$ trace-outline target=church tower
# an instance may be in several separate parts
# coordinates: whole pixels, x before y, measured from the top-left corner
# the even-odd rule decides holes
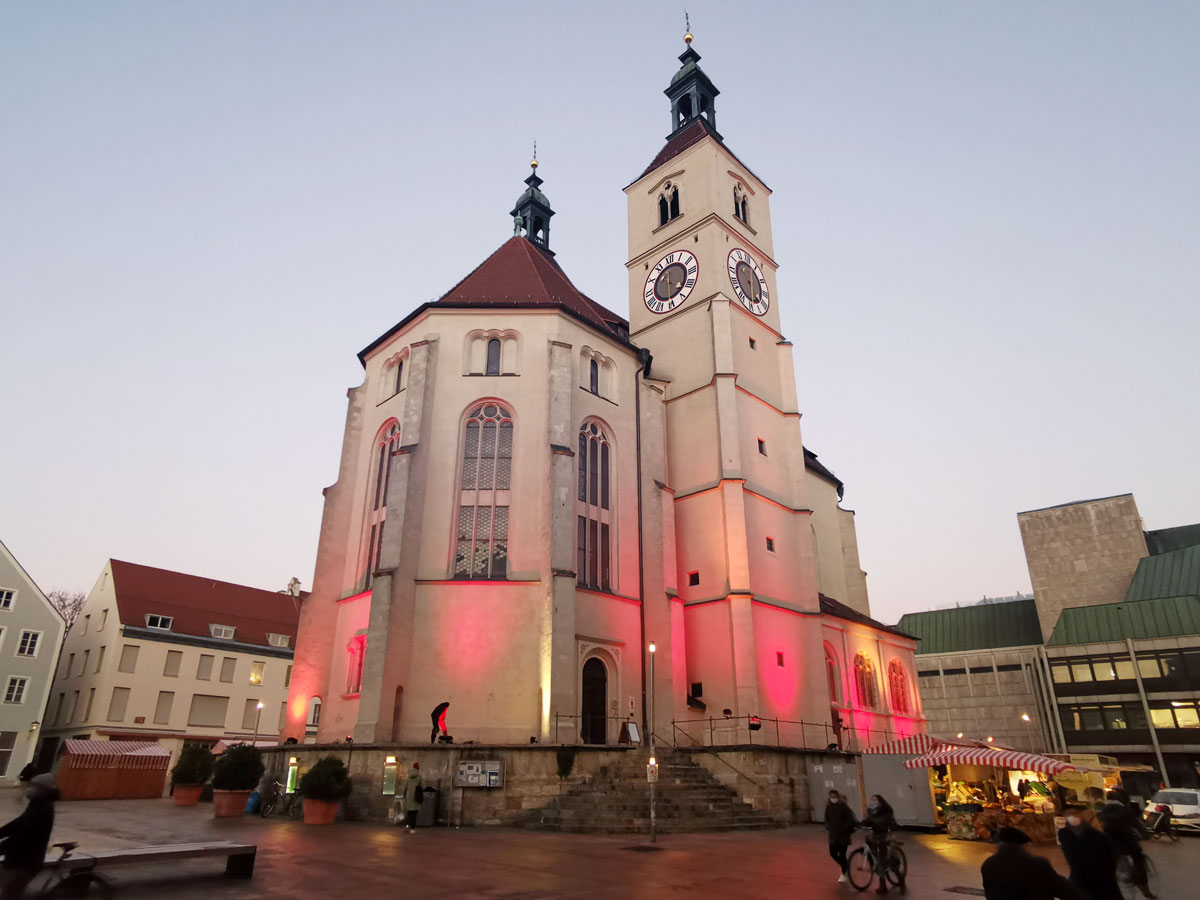
[[[829,720],[819,618],[820,609],[791,344],[781,335],[768,186],[731,151],[716,128],[716,87],[702,69],[689,33],[680,66],[665,92],[670,102],[672,129],[662,150],[628,188],[630,339],[651,352],[653,377],[665,380],[667,483],[673,492],[679,600],[683,604],[687,651],[687,715],[731,713],[820,722]]]

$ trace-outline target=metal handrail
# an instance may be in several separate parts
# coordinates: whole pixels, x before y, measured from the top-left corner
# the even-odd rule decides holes
[[[859,751],[860,735],[865,737],[864,747],[896,738],[901,735],[888,729],[863,729],[843,726],[838,733],[830,723],[742,715],[738,716],[672,720],[672,742],[674,747],[686,749],[721,746],[759,745],[793,749],[824,750],[834,747],[843,751],[855,752]],[[815,729],[820,738],[814,742],[809,740],[810,729]],[[732,731],[732,736],[744,736],[744,740],[726,740]],[[749,727],[755,722],[760,726],[757,730]],[[691,744],[680,742],[680,734]],[[794,739],[799,731],[799,743]],[[755,737],[756,730],[759,734],[757,743]]]

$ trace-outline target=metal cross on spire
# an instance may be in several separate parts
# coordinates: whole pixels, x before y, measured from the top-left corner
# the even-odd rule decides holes
[[[530,163],[531,167],[536,170],[538,166],[536,140],[533,140],[533,157]]]
[[[686,44],[690,45],[693,39],[690,27],[690,19],[687,11],[685,8],[685,34],[684,39]]]

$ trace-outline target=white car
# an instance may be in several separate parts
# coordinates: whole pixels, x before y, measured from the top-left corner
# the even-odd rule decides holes
[[[1156,811],[1156,807],[1161,804],[1171,806],[1172,824],[1177,829],[1200,832],[1200,790],[1192,789],[1164,789],[1156,792],[1147,804],[1145,810],[1147,815]]]

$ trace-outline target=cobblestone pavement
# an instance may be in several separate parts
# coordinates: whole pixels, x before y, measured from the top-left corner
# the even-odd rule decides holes
[[[819,826],[802,826],[775,832],[665,836],[647,853],[648,838],[564,835],[489,828],[425,829],[409,835],[394,827],[353,823],[319,827],[277,818],[213,819],[210,805],[177,809],[169,800],[60,802],[53,840],[79,840],[82,850],[223,839],[255,843],[259,849],[254,879],[245,882],[223,878],[223,861],[213,859],[108,870],[122,898],[325,898],[488,898],[492,900],[540,900],[544,898],[772,898],[848,898],[861,896],[847,885],[839,885]],[[909,898],[961,898],[971,895],[949,891],[956,886],[979,889],[979,865],[993,849],[988,845],[948,840],[944,835],[903,834],[910,863]],[[1151,844],[1147,850],[1163,875],[1160,898],[1196,898],[1195,873],[1200,870],[1200,839],[1185,839],[1176,844]],[[14,797],[0,797],[0,822],[12,817],[21,807]],[[1056,846],[1038,847],[1064,874],[1067,869]]]

